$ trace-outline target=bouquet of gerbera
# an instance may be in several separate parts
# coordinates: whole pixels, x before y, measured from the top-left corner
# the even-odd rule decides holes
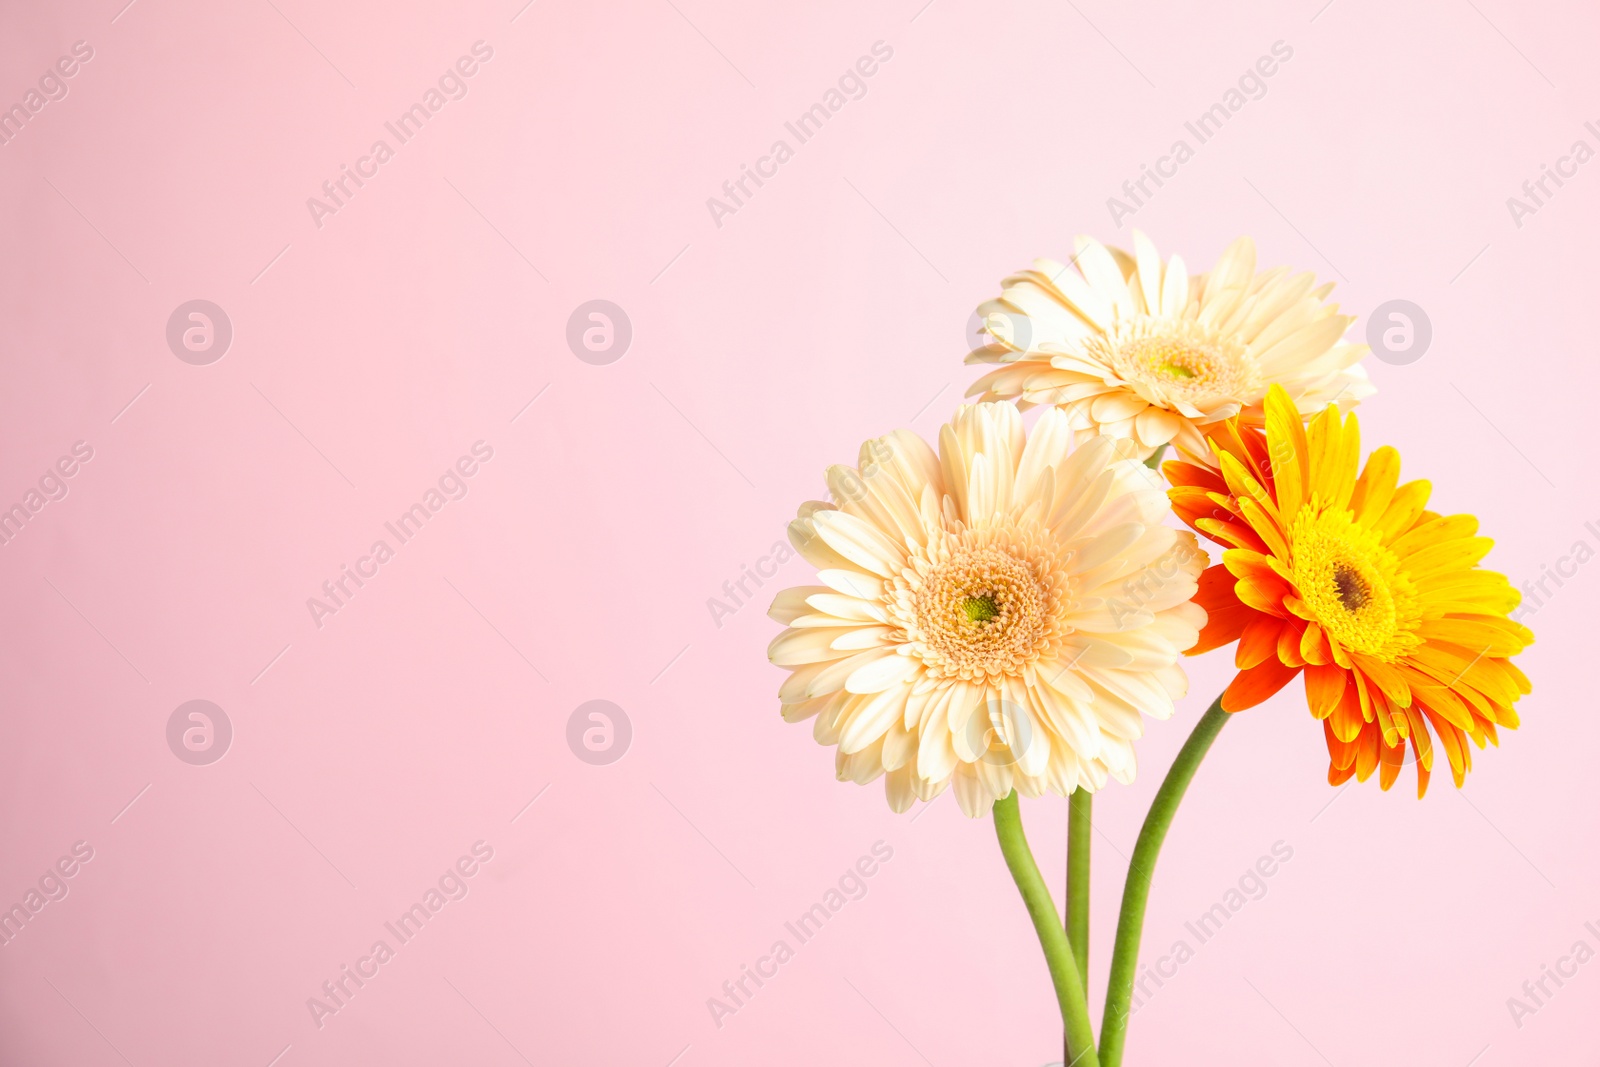
[[[906,430],[864,444],[858,468],[829,467],[830,502],[806,502],[789,529],[796,550],[818,569],[818,584],[780,592],[770,613],[787,627],[769,646],[771,661],[791,672],[779,690],[785,720],[813,719],[816,740],[837,747],[837,776],[863,784],[883,776],[890,806],[902,812],[951,788],[967,816],[992,814],[1002,852],[1036,928],[1061,1008],[1068,1064],[1118,1066],[1122,1058],[1145,908],[1159,851],[1189,782],[1230,714],[1257,705],[1302,675],[1309,712],[1323,723],[1332,786],[1376,775],[1386,791],[1411,760],[1423,795],[1441,745],[1457,788],[1471,765],[1471,751],[1519,724],[1514,705],[1531,685],[1510,659],[1532,641],[1530,630],[1509,618],[1520,597],[1504,576],[1478,567],[1491,545],[1473,517],[1428,511],[1429,482],[1400,482],[1398,452],[1381,446],[1363,462],[1354,405],[1373,392],[1360,362],[1367,348],[1343,340],[1350,323],[1310,274],[1256,270],[1253,243],[1239,239],[1209,273],[1193,276],[1137,233],[1133,255],[1080,237],[1072,266],[1042,259],[1005,281],[1000,297],[979,307],[989,341],[967,358],[996,367],[978,380],[933,447]],[[1144,715],[1166,719],[1188,686],[1180,658],[1233,644],[1238,675],[1202,716],[1158,790],[1131,856],[1098,1041],[1086,1007],[1090,797],[1109,780],[1131,781]],[[1070,798],[1067,919],[1064,925],[1022,833],[1017,795]],[[1028,431],[1020,409],[1046,408]],[[1213,566],[1196,534],[1222,549]],[[1178,457],[1155,467],[1169,444]]]

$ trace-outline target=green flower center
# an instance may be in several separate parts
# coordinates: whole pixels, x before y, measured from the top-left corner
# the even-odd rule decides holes
[[[983,624],[999,616],[999,609],[992,596],[986,594],[979,597],[969,597],[964,599],[961,604],[961,608],[968,621],[977,624]]]

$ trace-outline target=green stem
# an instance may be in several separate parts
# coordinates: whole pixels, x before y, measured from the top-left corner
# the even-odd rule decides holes
[[[1079,976],[1084,988],[1088,988],[1088,973],[1091,835],[1092,831],[1092,793],[1079,787],[1069,797],[1067,895],[1065,903],[1067,935],[1073,951]],[[1069,1047],[1064,1054],[1064,1064],[1073,1062]]]
[[[1021,894],[1040,942],[1056,993],[1066,1035],[1067,1062],[1075,1067],[1099,1067],[1083,982],[1079,976],[1070,941],[1057,912],[1052,898],[1027,843],[1021,822],[1017,795],[1014,791],[1005,798],[994,802],[993,814],[998,840],[1008,868]]]
[[[1161,458],[1167,447],[1164,443],[1157,447],[1150,457],[1144,461],[1146,466],[1153,470],[1160,470]]]
[[[1102,1024],[1101,1049],[1103,1067],[1120,1067],[1125,1043],[1126,1028],[1150,886],[1159,852],[1188,785],[1229,715],[1223,710],[1220,695],[1205,712],[1182,747],[1157,792],[1139,834],[1130,863],[1121,906]]]
[[[1092,793],[1080,788],[1069,796],[1067,902],[1067,934],[1072,945],[1081,981],[1087,990],[1088,984],[1091,836],[1092,829]]]

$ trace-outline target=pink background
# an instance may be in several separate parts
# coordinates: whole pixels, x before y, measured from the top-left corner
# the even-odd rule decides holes
[[[832,754],[778,719],[766,600],[809,575],[797,559],[719,628],[706,601],[765,555],[829,462],[852,461],[860,440],[904,424],[931,436],[976,374],[960,364],[970,310],[1034,255],[1065,256],[1079,231],[1128,242],[1104,204],[1281,39],[1294,57],[1131,221],[1201,269],[1239,232],[1256,236],[1264,262],[1317,270],[1355,315],[1401,297],[1428,311],[1435,339],[1415,364],[1368,363],[1381,392],[1362,409],[1366,440],[1394,442],[1444,510],[1476,511],[1499,544],[1488,561],[1521,584],[1600,533],[1591,458],[1596,372],[1593,286],[1600,162],[1590,163],[1519,229],[1504,202],[1600,120],[1594,11],[1579,2],[1014,3],[961,0],[743,5],[707,0],[372,3],[4,0],[0,103],[12,104],[78,39],[95,55],[1,152],[0,508],[16,503],[80,439],[95,455],[0,553],[5,604],[0,904],[11,905],[78,840],[95,856],[0,954],[0,1063],[17,1065],[603,1063],[690,1067],[760,1063],[1035,1067],[1060,1056],[1048,978],[987,822],[968,822],[945,797],[915,821],[832,776]],[[1534,614],[1523,728],[1481,758],[1465,792],[1327,788],[1321,732],[1293,690],[1227,727],[1162,857],[1145,939],[1151,963],[1277,842],[1294,855],[1133,1021],[1128,1064],[1577,1064],[1592,1054],[1600,963],[1589,963],[1519,1029],[1505,1003],[1599,921],[1591,566]],[[1193,694],[1141,746],[1142,777],[1097,799],[1093,1000],[1097,1014],[1124,862],[1161,772],[1228,671],[1226,653],[1193,664]],[[455,500],[320,629],[305,604],[480,439],[495,451]],[[481,838],[495,853],[453,901],[319,1029],[305,1004]],[[336,214],[313,224],[306,202],[480,39],[494,58]],[[881,39],[894,58],[735,215],[715,226],[705,203]],[[715,1025],[706,1005],[880,839],[894,858],[735,1015]],[[197,297],[224,307],[235,337],[221,361],[194,367],[166,347],[168,315]],[[221,705],[235,733],[223,760],[192,767],[167,748],[167,718],[192,698]],[[591,767],[568,750],[567,717],[591,698],[620,704],[634,732],[624,759]],[[572,310],[597,297],[626,309],[634,340],[619,362],[588,365],[564,341]],[[1024,805],[1041,865],[1062,883],[1065,803]]]

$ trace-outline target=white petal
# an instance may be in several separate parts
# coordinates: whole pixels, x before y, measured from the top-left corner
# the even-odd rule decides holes
[[[825,589],[811,592],[805,603],[819,612],[844,620],[884,623],[888,620],[881,605],[859,598],[840,595]]]
[[[858,598],[875,600],[882,597],[885,586],[882,579],[855,569],[826,569],[819,571],[817,576],[827,587],[841,594]]]
[[[917,773],[926,779],[941,780],[947,778],[958,764],[958,757],[953,747],[946,717],[949,709],[951,691],[947,687],[933,703],[926,720],[920,728],[917,761]]]
[[[768,648],[768,659],[777,666],[796,666],[841,658],[840,654],[831,648],[832,641],[854,627],[835,628],[787,629],[772,641]]]
[[[1179,255],[1172,255],[1164,272],[1160,314],[1167,317],[1176,317],[1185,311],[1190,299],[1190,286],[1185,263]]]
[[[979,780],[975,770],[963,765],[956,772],[952,780],[958,804],[962,812],[970,818],[979,818],[988,814],[991,809],[995,798]]]
[[[909,686],[901,686],[873,695],[854,708],[843,728],[839,743],[841,754],[853,754],[882,739],[889,728],[898,718],[910,691]]]
[[[808,613],[807,598],[815,594],[828,592],[827,587],[801,586],[782,590],[777,594],[767,612],[768,616],[776,621],[787,625],[800,616]]]
[[[845,687],[848,691],[861,694],[880,692],[908,681],[921,670],[921,661],[912,656],[893,654],[884,656],[862,666],[850,675]]]
[[[896,814],[903,813],[911,808],[916,798],[911,767],[908,765],[889,772],[885,778],[886,795],[891,808]]]
[[[891,725],[884,736],[883,758],[886,769],[892,772],[908,764],[917,751],[918,738],[915,733],[907,731],[900,720],[896,719]]]
[[[1136,265],[1135,283],[1131,288],[1142,304],[1146,313],[1153,316],[1160,315],[1162,307],[1161,288],[1161,263],[1159,254],[1154,245],[1143,232],[1135,230],[1133,235]]]
[[[1086,540],[1079,548],[1072,560],[1073,570],[1080,575],[1116,557],[1137,542],[1144,535],[1145,527],[1138,522],[1129,522],[1108,529]]]
[[[859,518],[838,511],[818,513],[813,519],[818,536],[832,549],[847,560],[881,577],[888,577],[905,566],[904,551],[875,526]]]
[[[1076,262],[1086,281],[1100,294],[1110,302],[1118,315],[1126,317],[1135,313],[1135,306],[1124,279],[1122,271],[1106,248],[1094,239],[1080,236],[1076,240],[1078,251]]]
[[[980,782],[989,796],[996,799],[1009,795],[1013,787],[1013,771],[1010,763],[981,761],[974,765]]]
[[[887,626],[861,626],[850,633],[835,640],[832,647],[839,650],[859,650],[896,645],[900,642],[896,638],[898,628]]]
[[[856,671],[881,659],[895,657],[892,649],[870,648],[864,651],[852,653],[847,651],[836,653],[843,658],[822,667],[811,680],[806,689],[806,696],[818,696],[848,688],[846,682]]]

